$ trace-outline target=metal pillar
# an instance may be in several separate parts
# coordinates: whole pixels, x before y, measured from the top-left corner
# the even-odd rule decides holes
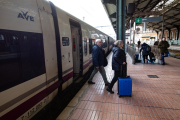
[[[170,41],[170,32],[171,32],[170,28],[167,28],[168,32],[168,37]]]
[[[126,48],[125,37],[125,13],[126,15],[125,11],[126,7],[125,9],[126,4],[126,0],[116,0],[117,6],[117,13],[116,11],[117,15],[117,18],[116,16],[117,20],[117,40],[122,40],[124,44],[123,48],[125,49],[123,50],[126,50],[125,46]]]
[[[160,39],[158,38],[159,36],[158,35],[159,31],[156,31],[157,35],[157,39]]]
[[[130,41],[129,42],[131,46],[131,19],[130,21]]]
[[[136,26],[136,22],[134,22],[134,26],[133,39],[133,45],[135,42],[135,34]]]
[[[146,28],[147,26],[146,22],[144,22],[143,30],[146,31]]]

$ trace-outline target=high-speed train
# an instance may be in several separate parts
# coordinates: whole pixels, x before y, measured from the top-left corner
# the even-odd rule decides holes
[[[62,91],[70,85],[77,76],[82,76],[87,73],[92,64],[92,49],[96,39],[101,39],[103,43],[103,47],[107,53],[111,50],[114,40],[109,36],[71,15],[62,10],[54,5],[52,2],[44,0],[0,0],[0,120],[26,120],[31,118],[46,105],[57,95],[58,91]]]

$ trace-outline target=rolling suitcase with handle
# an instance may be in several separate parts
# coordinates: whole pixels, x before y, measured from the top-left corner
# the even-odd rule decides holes
[[[118,80],[118,91],[119,97],[124,96],[130,96],[131,98],[132,94],[132,79],[130,78],[123,78],[119,77]]]
[[[120,77],[118,77],[118,93],[119,97],[124,96],[130,96],[131,98],[132,94],[132,79],[130,78],[126,78],[127,74],[127,64],[123,65],[121,65],[120,68]]]

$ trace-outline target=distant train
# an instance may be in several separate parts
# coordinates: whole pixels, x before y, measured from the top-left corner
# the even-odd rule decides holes
[[[107,53],[111,50],[114,40],[109,36],[69,14],[55,6],[52,2],[43,0],[0,0],[0,72],[0,120],[26,120],[31,118],[54,98],[58,92],[63,90],[69,86],[77,76],[81,76],[85,74],[92,65],[92,49],[96,39],[101,39],[103,43],[103,47]]]

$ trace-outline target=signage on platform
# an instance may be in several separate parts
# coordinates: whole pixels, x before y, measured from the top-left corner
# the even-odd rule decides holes
[[[162,21],[162,16],[158,17],[154,17],[142,18],[136,18],[136,23],[149,22],[155,22]]]

